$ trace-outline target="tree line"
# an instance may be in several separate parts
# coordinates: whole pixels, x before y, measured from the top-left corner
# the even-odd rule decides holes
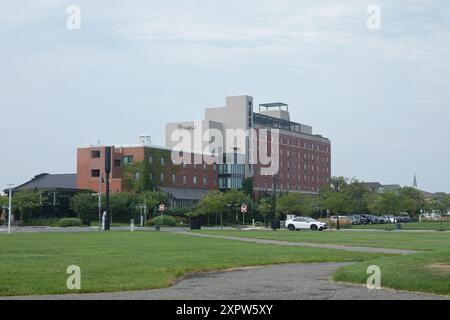
[[[316,195],[297,193],[278,192],[276,196],[262,192],[254,196],[252,190],[251,183],[247,183],[249,187],[242,190],[232,190],[225,192],[215,191],[208,193],[194,208],[168,208],[165,214],[176,214],[188,217],[197,217],[202,218],[206,224],[217,224],[221,221],[237,223],[242,222],[240,208],[242,204],[248,205],[248,211],[245,217],[247,221],[254,219],[266,224],[273,218],[284,219],[288,215],[293,215],[323,217],[339,214],[356,214],[395,215],[406,213],[416,218],[423,212],[437,211],[442,214],[446,214],[450,208],[450,195],[445,193],[436,193],[433,199],[425,200],[421,191],[411,187],[405,187],[378,192],[370,190],[364,183],[355,179],[350,180],[343,177],[333,177],[329,186],[324,188]],[[169,204],[169,199],[166,193],[158,191],[142,191],[138,192],[124,192],[110,194],[110,208],[115,222],[127,222],[133,218],[138,218],[145,208],[145,214],[149,217],[157,213],[159,203]],[[39,191],[19,191],[14,193],[13,202],[14,213],[19,214],[21,221],[26,221],[36,216],[42,203]],[[78,218],[85,221],[98,219],[98,198],[93,196],[89,193],[78,193],[70,199],[70,207]],[[0,206],[8,206],[8,196],[0,196]],[[105,200],[102,196],[102,208],[105,208]]]

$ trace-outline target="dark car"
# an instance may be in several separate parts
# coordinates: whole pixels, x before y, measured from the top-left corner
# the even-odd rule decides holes
[[[412,222],[412,218],[409,216],[403,216],[403,222],[406,223]]]
[[[361,224],[368,225],[366,224],[371,224],[372,222],[372,220],[370,216],[371,215],[363,214],[361,216]]]
[[[369,224],[369,219],[364,215],[360,215],[360,222],[362,225],[366,225]]]
[[[404,215],[406,216],[397,216],[395,217],[398,224],[399,223],[407,223],[412,221],[411,217]]]
[[[378,216],[372,215],[371,215],[373,222],[371,223],[375,224],[379,224],[380,222],[380,218]]]
[[[351,219],[352,225],[360,225],[361,223],[361,217],[358,215],[350,215],[349,218]]]

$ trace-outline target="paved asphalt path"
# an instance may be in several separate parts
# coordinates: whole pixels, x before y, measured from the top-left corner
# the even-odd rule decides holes
[[[170,288],[162,289],[126,292],[83,294],[50,295],[42,296],[12,297],[5,299],[26,299],[49,300],[61,299],[76,300],[150,300],[154,299],[163,300],[177,300],[184,299],[188,300],[207,299],[222,300],[226,299],[233,300],[262,300],[266,299],[281,300],[289,299],[298,300],[341,300],[345,299],[356,300],[423,300],[448,299],[448,297],[384,289],[376,290],[370,290],[363,286],[338,283],[333,282],[329,280],[330,275],[339,268],[349,264],[347,263],[317,263],[313,264],[287,264],[259,267],[241,268],[223,272],[214,272],[190,275],[183,278]]]

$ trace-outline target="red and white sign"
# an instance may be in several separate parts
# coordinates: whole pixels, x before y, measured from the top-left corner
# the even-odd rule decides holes
[[[243,204],[241,207],[241,213],[246,213],[247,211],[247,205]]]
[[[159,211],[165,211],[165,205],[164,204],[160,204],[159,207]]]

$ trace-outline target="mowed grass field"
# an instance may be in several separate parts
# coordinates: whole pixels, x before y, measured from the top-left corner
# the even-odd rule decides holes
[[[401,223],[401,230],[441,230],[439,229],[446,230],[450,230],[450,222],[413,222],[409,223]],[[394,230],[396,227],[396,225],[391,223],[392,224],[384,224],[362,225],[352,225],[351,228],[354,229],[371,229],[390,230]]]
[[[347,245],[416,250],[420,252],[408,255],[396,256],[386,255],[354,264],[339,270],[332,276],[335,281],[351,282],[365,284],[368,276],[366,270],[369,265],[378,265],[381,269],[381,283],[383,287],[405,290],[450,295],[450,232],[374,232],[340,231],[312,232],[308,231],[293,232],[283,231],[200,231],[206,233],[244,237],[302,242],[325,243]]]
[[[176,278],[192,272],[219,270],[238,267],[286,263],[336,262],[345,261],[363,261],[381,258],[383,254],[369,254],[335,250],[267,245],[238,242],[219,239],[201,238],[180,234],[152,231],[142,232],[33,233],[0,234],[0,295],[22,295],[68,293],[66,282],[69,275],[65,273],[69,265],[78,265],[81,269],[81,289],[77,292],[98,292],[148,289],[168,287]]]

